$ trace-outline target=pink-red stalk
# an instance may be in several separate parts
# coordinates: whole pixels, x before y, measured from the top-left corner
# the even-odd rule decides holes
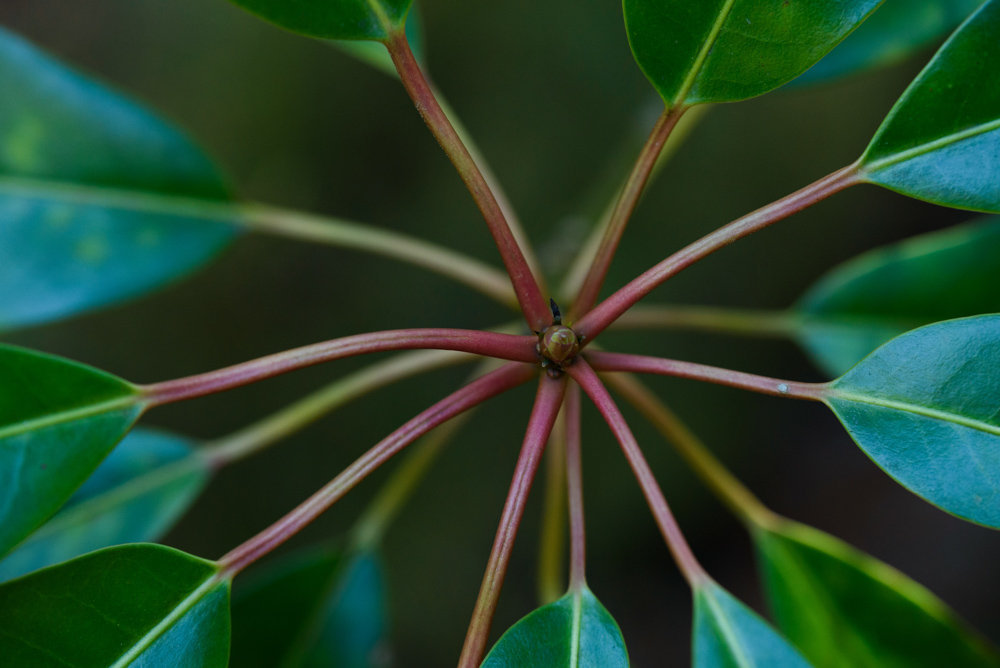
[[[570,313],[570,319],[586,314],[595,304],[625,229],[638,203],[664,145],[687,108],[682,106],[663,111],[641,151],[637,161],[623,187],[607,225],[604,237]]]
[[[154,406],[198,397],[227,390],[328,361],[377,352],[424,349],[448,350],[469,353],[513,361],[533,363],[538,361],[535,348],[538,338],[472,330],[448,329],[410,329],[385,331],[346,337],[290,350],[207,373],[140,387],[143,393]]]
[[[472,195],[490,230],[512,283],[517,298],[529,326],[535,331],[540,331],[551,323],[551,313],[537,281],[513,235],[502,210],[484,177],[443,110],[411,51],[404,32],[400,31],[386,40],[386,46],[406,89],[423,119],[453,164]]]
[[[576,363],[565,369],[571,378],[577,382],[596,406],[618,440],[635,475],[662,534],[681,572],[694,589],[709,577],[695,557],[681,531],[651,470],[622,414],[595,372],[585,360],[579,358]]]
[[[624,372],[652,374],[697,380],[742,389],[773,396],[818,401],[822,401],[827,389],[826,384],[796,382],[777,379],[689,362],[645,356],[599,351],[588,351],[585,357],[595,370],[601,372]]]
[[[232,577],[252,563],[273,550],[314,520],[372,472],[408,445],[439,425],[473,407],[525,382],[536,374],[536,367],[512,362],[476,380],[435,404],[406,423],[383,440],[308,499],[273,525],[225,555],[218,562],[227,576]]]
[[[835,172],[803,189],[722,227],[667,258],[617,291],[574,324],[574,330],[587,341],[591,341],[630,308],[657,287],[686,268],[728,245],[805,209],[848,187],[858,184],[858,165],[854,164]]]
[[[542,374],[520,455],[506,501],[487,567],[459,661],[459,668],[477,668],[483,660],[494,615],[515,539],[534,477],[560,408],[567,384],[565,378],[553,379],[546,374]]]

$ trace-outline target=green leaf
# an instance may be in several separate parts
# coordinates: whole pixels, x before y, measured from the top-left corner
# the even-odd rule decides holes
[[[713,582],[709,581],[697,587],[694,597],[693,668],[809,668],[810,664],[762,618]]]
[[[982,0],[888,0],[877,11],[828,55],[795,81],[793,85],[823,83],[868,69],[886,65],[901,61],[948,34],[981,5]]]
[[[388,625],[385,586],[380,559],[375,553],[366,552],[345,556],[340,549],[329,546],[302,551],[271,566],[249,586],[237,589],[233,604],[233,665],[243,668],[305,667],[370,668],[383,664]]]
[[[1000,312],[1000,261],[1000,218],[983,218],[972,223],[924,235],[868,252],[834,269],[818,281],[794,307],[797,325],[796,337],[822,368],[834,377],[841,375],[882,344],[907,330],[934,322],[975,315]]]
[[[766,591],[780,630],[819,668],[998,668],[1000,658],[945,605],[928,590],[891,567],[816,529],[783,519],[771,527],[755,527],[753,534]]]
[[[1000,39],[1000,0],[988,0],[944,45],[898,101],[876,134],[861,160],[861,177],[867,181],[919,199],[951,207],[1000,213]]]
[[[105,549],[0,585],[0,654],[5,665],[38,668],[122,668],[130,666],[185,668],[224,668],[228,665],[230,626],[228,607],[230,586],[215,564],[160,545],[136,544]]]
[[[398,73],[386,47],[378,42],[366,41],[331,40],[329,44],[386,74],[398,78]],[[406,19],[405,31],[409,45],[418,62],[423,63],[424,57],[423,50],[424,38],[421,15],[415,2],[410,9]]]
[[[0,187],[0,330],[39,324],[138,296],[188,273],[211,258],[233,238],[236,229],[231,225],[151,212],[144,213],[90,203],[73,196],[74,191],[111,192],[226,201],[228,192],[217,170],[186,137],[140,107],[93,81],[80,77],[18,37],[0,27]]]
[[[629,661],[623,637],[616,622],[588,588],[584,586],[581,591],[568,593],[558,600],[533,611],[505,632],[484,660],[481,668],[627,668]]]
[[[207,462],[186,439],[154,430],[139,428],[128,434],[59,512],[0,562],[0,582],[106,547],[128,543],[152,542],[161,538],[190,506],[207,484],[211,473]]]
[[[0,345],[0,555],[5,554],[52,515],[90,475],[130,428],[143,409],[142,398],[134,386],[101,371],[59,358],[19,348]]]
[[[824,398],[861,448],[894,479],[923,498],[958,517],[1000,529],[1000,372],[1000,314],[947,321],[911,331],[882,346],[841,378],[833,382]]]
[[[670,107],[703,103],[737,101],[764,94],[799,76],[829,52],[879,6],[882,0],[813,0],[809,2],[765,0],[623,0],[626,29],[635,60]]]
[[[294,0],[230,0],[235,4],[266,20],[290,31],[315,38],[338,40],[368,40],[383,41],[403,26],[412,0]]]

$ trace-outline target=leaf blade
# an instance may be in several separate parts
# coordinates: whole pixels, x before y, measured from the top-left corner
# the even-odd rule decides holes
[[[758,0],[716,0],[694,3],[677,0],[622,0],[629,42],[637,63],[670,107],[705,103],[738,101],[766,93],[799,76],[831,50],[879,6],[882,0],[852,0],[848,2],[777,3]]]
[[[210,472],[207,462],[200,457],[186,439],[148,429],[137,428],[125,437],[60,511],[0,561],[0,582],[109,546],[158,540],[190,506],[209,480]]]
[[[304,0],[292,3],[285,0],[230,0],[236,5],[282,28],[310,37],[332,40],[371,40],[384,41],[393,32],[403,26],[412,0]]]
[[[861,176],[867,181],[909,196],[945,206],[1000,214],[1000,188],[997,184],[1000,164],[1000,87],[997,72],[1000,67],[1000,45],[994,37],[1000,24],[1000,1],[987,0],[949,39],[904,93],[881,126],[861,159]]]
[[[5,102],[0,111],[0,245],[0,331],[42,323],[136,297],[188,273],[220,252],[237,234],[233,225],[188,220],[180,216],[131,213],[104,207],[69,203],[25,184],[79,184],[218,202],[229,201],[228,188],[215,166],[187,137],[138,105],[102,85],[78,75],[12,33],[0,28],[0,77]]]
[[[961,518],[1000,529],[1000,380],[994,372],[1000,363],[1000,315],[987,315],[937,323],[909,332],[881,347],[833,384],[825,400],[863,451],[894,479],[929,502]]]
[[[894,569],[823,532],[782,518],[775,526],[755,527],[753,534],[766,591],[779,627],[818,668],[853,666],[860,668],[935,668],[944,664],[961,668],[988,668],[1000,665],[1000,657],[940,600],[920,585]]]
[[[627,668],[629,661],[624,641],[617,623],[589,589],[584,586],[580,592],[570,592],[558,600],[530,613],[505,632],[483,661],[482,668],[541,668],[545,667],[590,668]]]

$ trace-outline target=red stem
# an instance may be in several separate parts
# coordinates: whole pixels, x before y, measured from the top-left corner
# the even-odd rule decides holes
[[[477,668],[485,655],[487,641],[515,539],[530,489],[541,458],[557,417],[567,384],[565,379],[554,380],[546,374],[542,374],[523,444],[493,546],[489,561],[466,637],[459,663],[459,668]]]
[[[566,368],[566,372],[578,383],[597,407],[619,442],[644,494],[662,534],[679,568],[692,587],[696,588],[709,577],[693,554],[678,525],[632,433],[615,403],[595,372],[585,360],[578,358],[575,364]]]
[[[198,397],[234,388],[328,361],[376,352],[421,349],[437,349],[464,352],[513,361],[533,363],[538,361],[535,349],[537,338],[533,336],[520,336],[472,330],[448,329],[412,329],[386,331],[352,336],[294,349],[207,373],[145,386],[141,388],[154,406]]]
[[[720,228],[667,258],[617,291],[574,325],[574,330],[587,341],[591,341],[630,308],[657,287],[686,268],[730,244],[807,208],[846,188],[859,183],[857,163],[829,175],[805,188]]]
[[[509,276],[522,311],[532,331],[541,331],[551,323],[551,312],[500,207],[486,180],[441,107],[410,49],[404,31],[399,31],[385,43],[403,84],[428,127],[453,164],[472,195],[491,232]]]
[[[826,384],[787,381],[694,363],[646,356],[598,351],[587,351],[586,358],[594,369],[601,372],[626,372],[652,374],[691,379],[752,391],[773,396],[818,401],[822,401],[826,393]]]
[[[308,499],[276,523],[222,557],[218,562],[228,577],[232,577],[252,563],[273,550],[314,520],[372,472],[405,447],[437,426],[481,403],[529,380],[537,372],[533,366],[514,363],[505,365],[462,388],[434,405],[406,423],[383,440]]]
[[[608,223],[603,240],[585,279],[571,311],[571,318],[585,314],[594,306],[627,224],[637,205],[664,145],[687,108],[682,106],[672,110],[666,109],[659,118],[643,148],[622,190]]]
[[[566,414],[566,458],[568,501],[570,524],[570,590],[579,591],[585,586],[585,533],[581,445],[581,411],[580,388],[576,383],[572,383],[568,389],[564,407]]]

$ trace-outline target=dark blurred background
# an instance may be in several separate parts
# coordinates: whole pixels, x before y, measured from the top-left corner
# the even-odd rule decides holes
[[[71,63],[142,99],[187,129],[226,167],[244,197],[377,224],[447,244],[499,265],[484,225],[462,185],[395,81],[323,44],[282,32],[219,0],[3,0],[0,21]],[[653,91],[631,59],[618,2],[425,0],[422,5],[429,70],[487,155],[545,256],[556,259],[581,238],[581,226],[606,191],[608,174],[624,174],[622,143],[649,128],[658,111]],[[78,359],[139,382],[153,382],[208,370],[299,345],[370,330],[422,326],[489,327],[510,319],[510,314],[467,289],[421,271],[370,256],[251,235],[202,272],[143,301],[6,337],[16,343]],[[819,527],[892,564],[928,586],[991,638],[1000,642],[1000,534],[953,519],[892,483],[850,440],[827,409],[683,381],[655,379],[649,382],[766,503],[782,514]],[[908,63],[823,87],[787,92],[713,109],[656,183],[634,218],[607,284],[615,288],[682,245],[855,159],[892,104],[929,54]],[[528,415],[532,390],[524,388],[485,407],[441,459],[387,538],[386,550],[392,595],[395,663],[404,667],[453,665],[460,650]],[[824,271],[868,248],[959,222],[968,216],[861,186],[725,250],[662,287],[650,301],[784,308]],[[383,390],[221,475],[165,542],[213,559],[274,521],[406,419],[458,386],[468,369],[451,369]],[[591,586],[621,625],[635,666],[685,666],[689,660],[690,600],[621,454],[593,410],[585,414],[585,473]],[[720,583],[760,610],[761,599],[748,538],[639,416],[626,412],[696,552]],[[349,359],[218,396],[153,411],[146,422],[203,439],[223,435],[366,363]],[[607,335],[607,345],[795,379],[822,380],[793,344],[678,333]],[[539,485],[531,498],[495,623],[495,636],[535,606],[535,564],[541,497]],[[379,472],[293,541],[293,547],[344,533],[386,476]]]

